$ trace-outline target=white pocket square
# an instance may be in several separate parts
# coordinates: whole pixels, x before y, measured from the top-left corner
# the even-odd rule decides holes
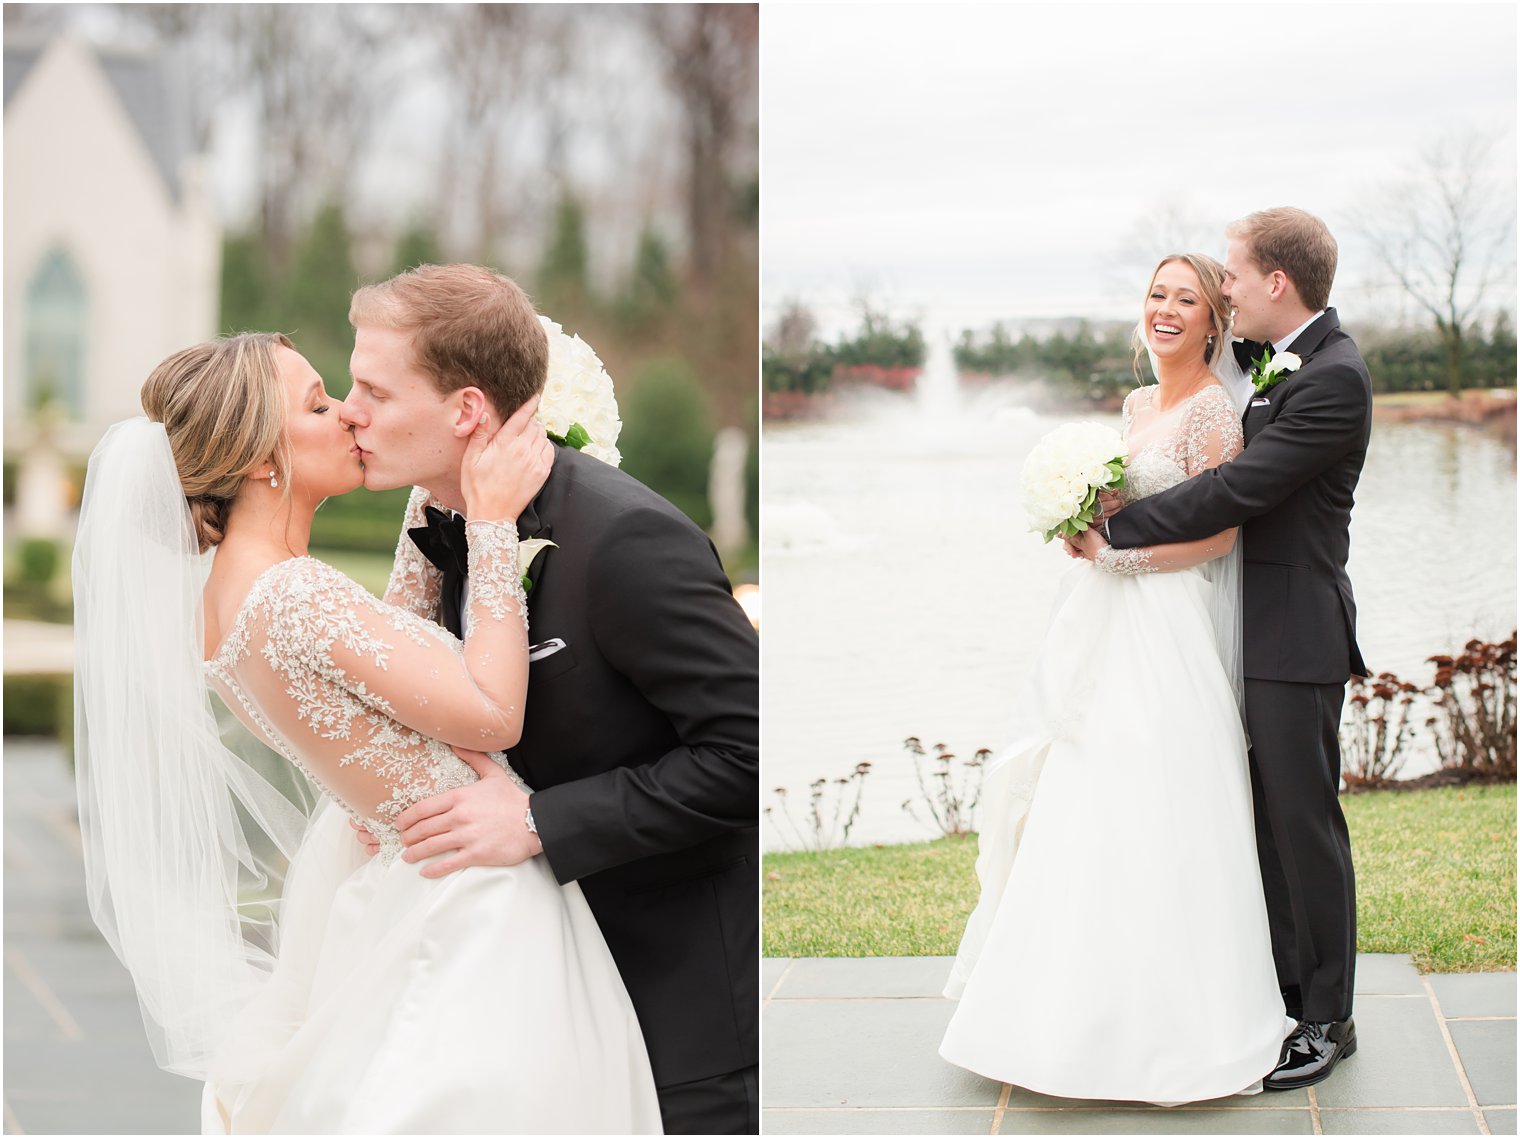
[[[1268,397],[1263,396],[1252,400],[1249,407],[1269,406],[1270,402]]]
[[[565,641],[560,638],[552,638],[539,644],[529,646],[528,653],[528,659],[530,663],[550,656],[563,649],[567,646]]]

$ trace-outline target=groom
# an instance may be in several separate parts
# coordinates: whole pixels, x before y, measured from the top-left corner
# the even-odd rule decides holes
[[[758,888],[757,884],[758,646],[708,538],[676,508],[629,476],[574,449],[557,447],[550,477],[517,524],[521,536],[551,539],[531,566],[529,680],[522,739],[509,758],[534,792],[529,796],[496,768],[473,785],[420,802],[398,818],[409,861],[457,850],[422,870],[431,877],[470,865],[511,865],[543,855],[560,883],[578,881],[619,968],[644,1032],[667,1133],[757,1133]],[[547,341],[530,300],[513,281],[476,265],[423,266],[355,293],[351,303],[353,388],[341,411],[363,453],[367,488],[421,485],[449,508],[463,510],[460,467],[466,444],[483,414],[496,425],[545,386]],[[444,573],[443,616],[457,621],[464,579]],[[550,1025],[502,1024],[503,1031],[530,1033]]]
[[[1229,226],[1223,292],[1235,311],[1233,334],[1253,343],[1236,347],[1244,369],[1267,373],[1243,416],[1245,448],[1238,457],[1178,486],[1108,514],[1103,534],[1116,549],[1192,540],[1242,526],[1244,687],[1257,841],[1277,973],[1288,1012],[1301,1022],[1285,1043],[1280,1065],[1264,1080],[1267,1089],[1294,1089],[1320,1082],[1356,1047],[1352,1000],[1356,945],[1354,879],[1348,832],[1338,799],[1340,768],[1338,729],[1347,678],[1368,673],[1355,639],[1355,607],[1347,571],[1350,514],[1370,435],[1371,397],[1368,367],[1327,303],[1337,261],[1337,245],[1322,221],[1299,209],[1281,208],[1257,212]],[[1299,358],[1277,372],[1252,366],[1263,350]]]

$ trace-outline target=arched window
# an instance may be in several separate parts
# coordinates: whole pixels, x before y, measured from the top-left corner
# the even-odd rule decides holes
[[[61,249],[55,249],[45,257],[27,288],[25,320],[25,356],[27,409],[34,409],[46,402],[56,402],[75,420],[83,419],[84,373],[87,321],[87,301],[83,281],[70,256]]]

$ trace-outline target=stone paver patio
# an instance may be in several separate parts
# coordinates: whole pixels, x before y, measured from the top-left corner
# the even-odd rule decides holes
[[[1237,1098],[1171,1110],[1051,1099],[989,1081],[944,1063],[935,1052],[952,1006],[940,996],[948,958],[764,960],[763,1131],[770,1134],[1093,1133],[1514,1134],[1516,1130],[1516,990],[1514,973],[1420,976],[1404,956],[1363,955],[1358,966],[1359,1051],[1328,1082],[1308,1091]],[[94,928],[85,904],[71,776],[56,745],[7,739],[4,754],[4,1132],[9,1133],[196,1133],[200,1085],[157,1069],[149,1052],[129,978]]]
[[[7,738],[4,749],[4,1133],[199,1133],[200,1083],[161,1071],[153,1061],[130,978],[95,928],[86,905],[71,773],[56,744]]]
[[[1360,1048],[1324,1084],[1305,1090],[1235,1097],[1175,1108],[1051,1098],[983,1078],[944,1062],[936,1050],[954,1005],[940,997],[950,958],[766,959],[763,965],[762,1133],[770,1134],[1000,1134],[1023,1133],[1190,1134],[1516,1134],[1516,974],[1419,975],[1406,955],[1362,954],[1358,959],[1356,1015]]]

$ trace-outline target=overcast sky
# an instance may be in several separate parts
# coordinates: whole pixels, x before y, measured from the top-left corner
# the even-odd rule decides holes
[[[1350,228],[1352,210],[1410,166],[1421,147],[1440,136],[1476,128],[1496,135],[1513,211],[1517,9],[1504,4],[1180,4],[825,5],[766,3],[762,20],[762,196],[763,282],[767,323],[784,300],[799,298],[815,309],[829,335],[852,323],[851,299],[862,292],[903,314],[926,313],[953,326],[982,325],[999,318],[1132,315],[1151,257],[1142,233],[1170,212],[1205,234],[1254,209],[1293,203],[1323,217],[1342,244],[1335,302],[1346,319],[1397,317],[1391,297],[1363,287],[1372,265]],[[1206,252],[1222,254],[1222,234]]]

